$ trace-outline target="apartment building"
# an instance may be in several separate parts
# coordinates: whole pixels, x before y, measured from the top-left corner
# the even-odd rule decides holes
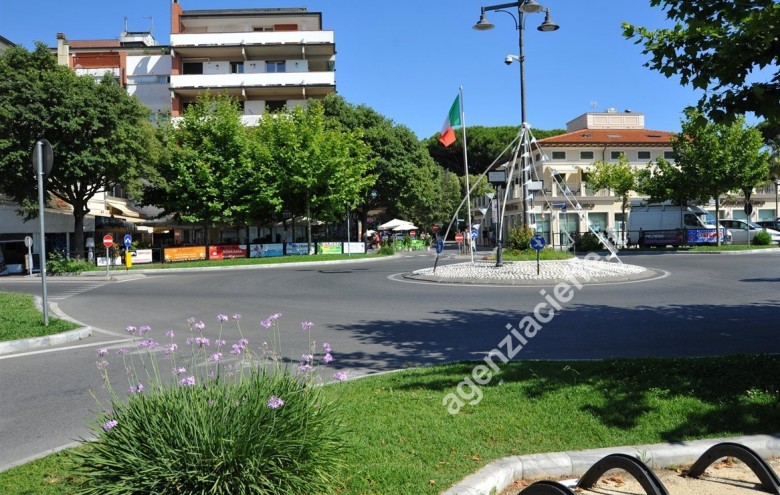
[[[304,104],[310,98],[320,99],[335,92],[335,44],[333,31],[323,30],[321,13],[308,11],[304,8],[282,8],[183,10],[181,4],[176,0],[172,2],[170,52],[172,59],[170,82],[172,116],[179,116],[185,108],[205,92],[227,92],[239,100],[247,124],[255,123],[263,113]]]
[[[535,148],[530,177],[541,188],[529,192],[529,222],[555,246],[568,245],[575,232],[583,233],[587,231],[589,222],[596,230],[613,233],[616,240],[627,226],[628,219],[623,219],[620,199],[609,190],[597,190],[589,185],[588,176],[596,161],[617,162],[623,154],[634,168],[641,169],[662,157],[674,164],[671,142],[674,132],[645,129],[644,114],[629,111],[619,112],[612,108],[603,112],[591,112],[581,115],[566,124],[567,133],[539,140]],[[750,220],[776,219],[778,206],[776,184],[756,188],[751,200],[754,207]],[[504,235],[513,226],[522,224],[522,207],[521,180],[518,173],[509,182],[509,193],[504,216]],[[746,219],[744,198],[740,195],[720,197],[721,218]],[[480,198],[476,203],[475,214],[489,230],[495,223],[493,215],[481,213],[489,204],[488,198]],[[702,207],[715,215],[715,204],[713,200]]]

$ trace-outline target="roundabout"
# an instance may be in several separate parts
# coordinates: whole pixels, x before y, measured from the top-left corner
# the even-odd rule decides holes
[[[574,258],[569,260],[555,260],[538,262],[532,261],[506,262],[498,268],[494,262],[481,261],[457,263],[437,267],[435,271],[431,268],[420,269],[403,275],[403,279],[424,282],[454,284],[485,284],[501,286],[544,286],[562,282],[584,284],[603,284],[632,282],[656,279],[666,276],[666,272],[629,264],[589,259]]]

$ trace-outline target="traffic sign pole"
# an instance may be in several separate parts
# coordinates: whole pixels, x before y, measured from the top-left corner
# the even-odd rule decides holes
[[[106,234],[103,238],[103,243],[106,248],[106,280],[110,279],[109,274],[109,268],[110,264],[109,251],[110,248],[113,244],[113,238],[110,234]]]

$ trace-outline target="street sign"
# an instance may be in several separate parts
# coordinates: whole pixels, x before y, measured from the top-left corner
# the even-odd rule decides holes
[[[24,243],[25,243],[25,247],[31,247],[33,244],[33,238],[30,236],[25,236]]]
[[[439,240],[438,242],[437,240],[436,250],[437,254],[441,254],[441,253],[443,250],[444,243],[443,240]]]
[[[539,235],[534,235],[531,239],[530,244],[532,248],[538,251],[539,251],[544,248],[546,242],[543,236]]]
[[[432,231],[435,232],[437,232],[439,229],[438,225],[435,225],[435,223],[432,227]]]
[[[42,169],[45,178],[49,175],[53,166],[53,152],[51,144],[45,138],[37,141],[33,148],[32,161],[34,173],[37,177]],[[42,164],[39,164],[39,156],[38,149],[39,145],[42,145],[41,156]]]
[[[127,249],[128,248],[131,246],[132,242],[132,236],[129,234],[125,234],[123,238],[124,245]]]
[[[455,241],[458,243],[462,243],[463,241],[463,236],[461,233],[457,233],[455,236]]]
[[[745,214],[749,216],[751,215],[753,211],[753,207],[752,203],[748,202],[745,203],[744,210]]]
[[[476,229],[472,229],[471,232],[471,237],[472,239],[476,239],[478,233]]]
[[[500,171],[494,171],[488,172],[488,181],[492,184],[505,184],[507,180],[507,175],[505,170]]]
[[[113,244],[113,238],[111,234],[106,234],[103,238],[103,244],[106,248],[110,248]]]

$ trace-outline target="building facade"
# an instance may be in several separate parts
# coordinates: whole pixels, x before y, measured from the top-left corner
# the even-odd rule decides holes
[[[622,217],[621,200],[612,191],[589,186],[588,175],[597,161],[617,162],[623,154],[633,168],[642,169],[662,158],[674,164],[671,142],[674,133],[645,129],[644,114],[627,111],[621,112],[610,109],[605,112],[589,112],[567,122],[567,133],[540,140],[535,144],[529,180],[538,182],[539,190],[529,191],[529,225],[544,236],[554,246],[568,246],[577,235],[589,231],[589,225],[595,230],[610,234],[617,241],[622,238],[621,233],[631,225]],[[723,196],[719,199],[721,207],[721,218],[761,220],[775,219],[778,215],[777,184],[756,188],[751,199],[754,209],[750,216],[744,212],[745,201],[743,196]],[[521,179],[518,172],[508,183],[508,198],[504,212],[504,238],[511,227],[522,225],[523,213]],[[479,198],[473,211],[483,230],[494,231],[497,218],[490,212],[494,207],[488,198]],[[713,200],[702,206],[715,216],[715,204]],[[632,191],[632,198],[641,198]]]
[[[323,30],[321,12],[309,12],[304,8],[286,8],[183,10],[179,1],[172,2],[170,51],[172,58],[170,84],[172,116],[176,117],[199,96],[207,92],[227,92],[239,100],[246,124],[255,123],[263,113],[301,105],[311,98],[320,99],[336,92],[335,77],[335,44],[333,31]]]

